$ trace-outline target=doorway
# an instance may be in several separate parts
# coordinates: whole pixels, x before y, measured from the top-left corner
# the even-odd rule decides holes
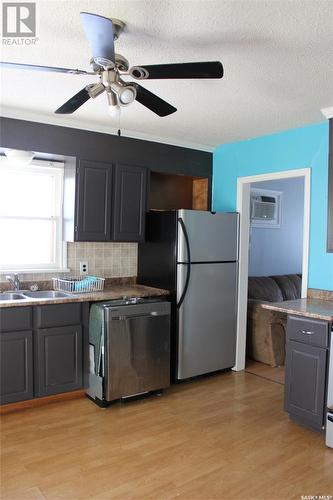
[[[251,220],[250,213],[250,200],[251,184],[261,182],[303,177],[304,185],[304,206],[302,248],[302,268],[301,272],[302,276],[301,297],[306,297],[308,280],[308,259],[309,237],[310,201],[310,184],[311,168],[300,169],[246,177],[240,177],[237,181],[237,211],[240,215],[239,254],[239,270],[238,293],[236,358],[235,365],[233,369],[237,371],[245,369],[246,355],[247,308],[248,298],[249,255],[249,244],[250,224]]]

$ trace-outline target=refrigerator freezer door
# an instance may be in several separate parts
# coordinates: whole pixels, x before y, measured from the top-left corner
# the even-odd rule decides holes
[[[178,356],[177,379],[184,379],[199,375],[234,366],[235,360],[236,332],[236,291],[237,263],[217,263],[213,264],[192,264],[189,286],[184,300],[178,311]],[[181,295],[185,283],[188,266],[183,264],[177,264],[177,300]]]
[[[232,261],[238,260],[238,213],[219,213],[213,214],[207,211],[179,210],[178,217],[182,218],[185,225],[189,240],[191,255],[191,262],[209,262]],[[178,262],[188,262],[188,257],[185,238],[181,226],[178,229]]]

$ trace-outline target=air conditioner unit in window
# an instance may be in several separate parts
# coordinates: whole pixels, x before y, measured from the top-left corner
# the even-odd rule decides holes
[[[251,227],[265,227],[276,228],[280,227],[281,211],[281,192],[261,189],[251,188],[251,194],[250,198],[251,202]]]

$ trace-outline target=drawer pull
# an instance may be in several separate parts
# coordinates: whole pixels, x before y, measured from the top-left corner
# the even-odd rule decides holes
[[[304,330],[300,330],[301,333],[304,334],[308,335],[312,335],[316,332]]]

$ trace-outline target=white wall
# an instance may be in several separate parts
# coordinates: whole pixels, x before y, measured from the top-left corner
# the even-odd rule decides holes
[[[249,276],[263,276],[287,274],[301,273],[302,265],[303,228],[304,190],[304,182],[303,178],[293,178],[280,180],[261,182],[251,184],[251,187],[282,191],[281,228],[251,228],[249,264]]]

